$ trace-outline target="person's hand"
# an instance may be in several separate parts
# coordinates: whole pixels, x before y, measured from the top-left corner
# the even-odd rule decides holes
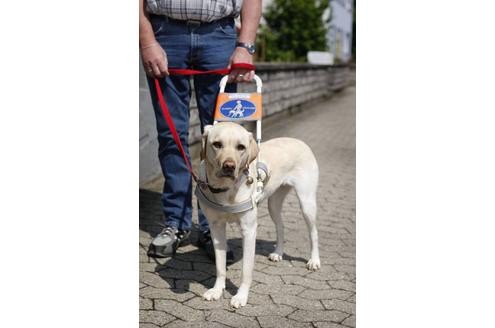
[[[244,48],[240,47],[236,47],[230,59],[229,68],[234,64],[238,63],[242,63],[253,64],[253,56]],[[247,82],[252,81],[255,73],[253,70],[241,69],[234,69],[229,73],[228,83],[235,82]]]
[[[153,78],[161,78],[169,74],[168,69],[168,63],[167,56],[165,52],[159,44],[156,42],[151,44],[141,47],[141,55],[144,67],[147,75]]]

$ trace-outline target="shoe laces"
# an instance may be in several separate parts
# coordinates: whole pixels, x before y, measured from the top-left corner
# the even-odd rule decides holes
[[[175,229],[169,226],[165,226],[160,233],[160,235],[166,235],[175,238],[176,231],[175,230]]]

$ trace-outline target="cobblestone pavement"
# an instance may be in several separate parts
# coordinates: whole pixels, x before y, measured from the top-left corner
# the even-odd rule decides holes
[[[284,204],[283,213],[285,228],[285,254],[282,262],[270,262],[266,257],[274,248],[276,237],[274,225],[269,216],[266,203],[262,204],[259,212],[254,279],[247,306],[236,310],[230,307],[229,302],[240,283],[241,261],[242,252],[240,234],[237,225],[228,225],[229,244],[235,253],[236,261],[227,271],[227,287],[223,297],[218,301],[209,302],[202,299],[202,294],[214,284],[215,267],[200,249],[191,243],[179,249],[175,258],[156,261],[146,256],[147,247],[152,238],[160,229],[157,223],[161,217],[159,192],[151,190],[140,190],[140,328],[174,327],[355,327],[355,92],[355,87],[349,87],[326,102],[306,107],[303,111],[277,118],[266,124],[263,131],[265,140],[281,136],[289,136],[301,139],[308,143],[314,151],[320,166],[320,181],[318,193],[318,219],[319,240],[322,268],[316,272],[306,271],[305,264],[310,254],[309,236],[294,193],[289,194]],[[189,239],[194,241],[196,237],[194,231]]]

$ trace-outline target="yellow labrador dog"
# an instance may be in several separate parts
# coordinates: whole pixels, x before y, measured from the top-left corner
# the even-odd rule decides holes
[[[316,160],[310,148],[300,140],[289,138],[276,138],[263,143],[259,149],[251,133],[238,124],[230,122],[222,122],[211,126],[206,126],[203,136],[202,155],[202,174],[208,185],[196,190],[201,207],[208,220],[215,250],[217,275],[214,287],[205,292],[203,296],[206,300],[219,300],[225,287],[226,271],[226,222],[235,222],[239,224],[243,240],[243,254],[241,284],[236,295],[232,297],[230,304],[236,308],[246,305],[251,282],[254,263],[257,222],[257,210],[253,195],[256,191],[257,170],[255,160],[258,155],[266,167],[266,177],[263,191],[259,196],[260,201],[267,198],[270,215],[276,226],[277,242],[274,252],[269,255],[271,261],[281,261],[283,253],[284,232],[281,214],[282,203],[288,192],[293,188],[299,200],[302,212],[308,228],[311,242],[311,257],[307,264],[308,270],[318,270],[320,265],[316,224],[316,194],[319,174]],[[233,213],[222,210],[237,207],[238,212]],[[239,204],[248,205],[246,209],[239,209]]]

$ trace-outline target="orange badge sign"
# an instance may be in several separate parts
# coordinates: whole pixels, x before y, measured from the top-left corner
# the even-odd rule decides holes
[[[214,118],[215,121],[252,121],[261,120],[262,116],[262,100],[261,93],[219,93],[217,100]]]

